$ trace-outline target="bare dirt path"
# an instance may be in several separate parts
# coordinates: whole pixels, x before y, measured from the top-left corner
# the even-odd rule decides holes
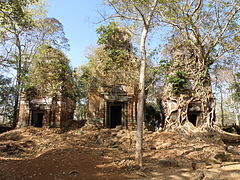
[[[225,144],[215,132],[202,130],[196,130],[176,129],[174,131],[160,132],[151,132],[145,131],[144,142],[144,167],[140,169],[134,164],[135,146],[134,137],[136,132],[122,129],[105,129],[97,128],[92,125],[87,125],[80,129],[73,130],[68,132],[62,132],[58,129],[40,128],[29,127],[15,130],[0,134],[0,180],[101,180],[105,179],[120,180],[128,179],[147,180],[205,180],[209,179],[228,180],[240,180],[240,144]]]
[[[24,160],[0,160],[0,179],[3,180],[70,180],[80,180],[111,179],[120,179],[118,180],[127,179],[131,179],[135,176],[130,176],[123,171],[119,169],[112,167],[107,166],[109,160],[105,159],[94,152],[93,150],[81,148],[70,148],[72,149],[54,150],[46,153],[34,159]]]

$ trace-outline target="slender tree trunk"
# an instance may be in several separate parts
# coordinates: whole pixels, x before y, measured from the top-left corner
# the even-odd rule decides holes
[[[218,88],[220,92],[220,104],[221,118],[221,124],[223,128],[224,124],[224,116],[223,101],[223,94],[221,86],[218,84],[218,74],[216,68],[214,72],[215,72],[216,79],[215,84],[216,88]]]
[[[224,125],[224,115],[223,102],[223,96],[221,86],[220,89],[220,96],[221,94],[220,98],[220,102],[221,114],[221,123],[223,127]]]
[[[136,164],[141,167],[143,166],[143,159],[142,161],[143,155],[143,151],[142,153],[143,145],[143,124],[145,117],[145,80],[146,62],[147,58],[146,57],[146,45],[145,45],[148,33],[153,16],[154,13],[158,3],[158,0],[154,0],[150,11],[146,18],[146,20],[143,14],[139,9],[135,7],[137,11],[141,14],[144,26],[142,31],[140,44],[141,60],[140,70],[139,85],[139,89],[137,107],[137,123],[136,142],[136,157],[135,155]]]
[[[21,86],[22,70],[22,52],[21,45],[19,37],[19,34],[15,34],[16,40],[16,45],[18,50],[17,61],[17,75],[16,90],[16,94],[14,107],[13,124],[13,128],[15,128],[17,124],[18,120],[18,111],[19,99],[21,90]]]
[[[233,98],[233,95],[232,97],[231,99],[233,107],[235,116],[235,121],[237,126],[239,126],[240,124],[239,115],[238,104]],[[235,75],[234,75],[232,71],[233,79],[234,83],[237,83],[237,79]],[[232,91],[232,96],[233,94],[233,93]]]
[[[146,27],[145,26],[142,32],[140,47],[141,53],[141,64],[140,69],[139,88],[138,98],[137,109],[137,125],[136,144],[136,164],[141,167],[142,167],[142,160],[143,152],[142,154],[143,140],[143,127],[144,117],[145,97],[145,80],[146,62],[146,56],[145,43],[148,31]]]
[[[4,106],[4,109],[2,115],[3,113],[2,119],[3,117],[2,121],[3,125],[5,121],[6,111],[6,106]]]
[[[237,110],[236,106],[234,106],[235,114],[236,125],[239,126],[240,124],[239,116],[238,109]]]
[[[238,127],[240,125],[240,121],[238,116],[238,112],[237,103],[233,100],[235,99],[231,98],[232,103],[235,117],[235,122]]]

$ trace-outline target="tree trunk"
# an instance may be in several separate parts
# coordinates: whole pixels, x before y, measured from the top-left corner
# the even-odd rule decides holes
[[[235,115],[236,125],[239,126],[240,124],[239,119],[239,115],[238,110],[235,105],[234,109],[235,111]]]
[[[220,96],[221,94],[220,98],[220,102],[221,114],[221,123],[223,127],[224,125],[224,115],[223,102],[223,95],[221,87],[220,88]]]
[[[17,75],[16,90],[16,94],[14,108],[13,121],[13,125],[12,123],[13,128],[15,128],[17,124],[18,120],[18,113],[19,99],[21,91],[21,87],[22,83],[21,78],[22,80],[22,52],[21,45],[20,41],[19,34],[16,33],[15,35],[16,41],[16,46],[18,50],[17,61]]]
[[[136,7],[135,6],[136,9],[141,15],[143,23],[143,28],[141,36],[140,46],[141,58],[140,72],[139,83],[139,89],[137,107],[137,124],[136,143],[136,154],[135,159],[138,166],[142,167],[143,165],[142,159],[143,155],[142,148],[143,150],[143,124],[145,117],[145,80],[146,62],[147,58],[146,57],[146,45],[145,45],[148,33],[150,27],[154,12],[155,12],[158,2],[158,0],[154,0],[154,1],[148,15],[145,18],[141,10]]]
[[[137,123],[136,142],[136,158],[135,156],[136,164],[141,167],[142,167],[142,160],[143,152],[142,154],[143,140],[143,127],[144,117],[145,97],[145,80],[146,62],[146,54],[145,43],[148,31],[146,27],[145,26],[142,32],[140,47],[141,53],[141,64],[140,69],[139,88],[138,98],[137,107]]]
[[[237,100],[234,100],[233,96],[234,92],[232,92],[232,98],[231,99],[234,111],[235,117],[235,121],[237,126],[239,126],[240,125],[239,114],[238,106],[238,102],[235,101]],[[233,81],[236,85],[237,82],[237,79],[235,75],[232,73],[233,77]]]
[[[238,115],[239,113],[237,112],[239,112],[237,107],[237,103],[235,102],[233,98],[231,98],[232,103],[234,112],[236,125],[239,126],[240,124]]]

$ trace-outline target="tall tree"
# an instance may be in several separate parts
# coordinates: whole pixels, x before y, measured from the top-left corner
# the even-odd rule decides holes
[[[228,52],[226,56],[224,56],[217,61],[211,68],[210,71],[212,79],[213,91],[216,97],[217,103],[216,110],[216,114],[217,120],[218,122],[222,124],[229,125],[232,123],[236,123],[237,125],[238,109],[238,103],[234,97],[234,93],[236,89],[234,87],[234,83],[237,82],[236,79],[236,75],[239,71],[240,66],[239,65],[240,61],[239,54],[239,49],[237,48],[232,51]],[[221,123],[220,120],[223,120],[223,117],[225,121]],[[232,122],[233,119],[236,119],[236,122]]]
[[[143,1],[133,0],[129,1],[123,0],[120,1],[116,0],[106,0],[105,2],[116,12],[110,17],[117,17],[124,21],[128,21],[138,25],[141,29],[141,33],[139,34],[140,38],[139,49],[141,55],[140,56],[141,63],[140,67],[139,86],[138,102],[137,117],[137,123],[136,146],[136,157],[135,157],[137,165],[142,166],[142,159],[143,137],[143,129],[144,115],[145,93],[145,81],[146,63],[147,59],[146,52],[146,42],[150,31],[154,26],[153,22],[155,17],[154,14],[158,5],[159,1],[157,0],[149,0]]]
[[[187,114],[188,108],[189,110],[188,104],[196,102],[202,102],[203,120],[200,124],[207,123],[207,126],[211,126],[214,119],[214,107],[215,101],[212,92],[209,71],[210,66],[217,61],[224,55],[230,55],[229,52],[235,48],[239,48],[239,44],[237,44],[239,37],[239,17],[240,5],[239,1],[233,0],[194,0],[192,1],[184,0],[174,1],[166,1],[159,10],[158,13],[161,18],[161,21],[173,27],[175,31],[175,33],[171,41],[171,47],[169,52],[172,54],[172,63],[173,65],[171,71],[176,72],[171,77],[172,82],[169,82],[173,88],[179,86],[182,91],[177,93],[179,97],[173,97],[171,89],[165,94],[168,94],[168,104],[173,98],[177,103],[179,115],[178,119],[181,123],[188,120]],[[189,88],[188,83],[191,83],[192,91],[194,95],[186,100],[184,97],[184,89]],[[174,118],[171,114],[170,110],[166,118],[174,120]],[[185,71],[185,74],[181,72],[182,77],[178,76],[180,71]]]
[[[11,38],[8,33],[12,34],[13,42],[13,43],[16,48],[15,55],[14,53],[14,58],[16,61],[16,67],[17,73],[16,82],[16,95],[14,111],[14,119],[13,124],[14,128],[16,126],[17,110],[19,98],[20,88],[21,90],[22,68],[22,49],[20,37],[23,31],[31,29],[33,26],[33,20],[27,9],[29,6],[36,2],[37,1],[23,0],[18,0],[14,1],[1,1],[0,16],[1,23],[0,30],[3,35],[4,33],[4,40],[8,39],[9,41]]]
[[[25,75],[27,75],[29,67],[37,52],[37,50],[41,45],[46,44],[55,47],[59,49],[68,49],[69,47],[67,39],[66,40],[62,25],[57,19],[51,18],[46,18],[44,11],[44,0],[39,1],[37,0],[33,1],[21,0],[23,1],[6,1],[6,6],[3,6],[4,13],[3,20],[4,23],[0,27],[0,35],[1,49],[0,49],[2,56],[0,64],[5,66],[10,67],[16,70],[16,92],[14,120],[14,126],[16,125],[17,117],[17,111],[19,96],[24,86]]]

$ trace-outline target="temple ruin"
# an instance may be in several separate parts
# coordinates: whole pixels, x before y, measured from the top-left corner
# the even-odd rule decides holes
[[[115,128],[118,126],[128,129],[134,129],[136,123],[137,101],[137,85],[139,74],[139,62],[134,53],[132,44],[131,43],[131,35],[126,28],[118,27],[116,23],[110,23],[110,25],[106,27],[101,27],[99,30],[100,37],[99,46],[94,52],[90,58],[91,70],[91,83],[88,92],[87,117],[89,121],[96,121],[101,123],[104,128]]]
[[[16,126],[21,127],[25,126],[46,127],[68,127],[72,120],[73,120],[73,116],[76,104],[76,103],[73,99],[66,97],[57,97],[59,98],[52,97],[48,97],[40,98],[42,97],[35,98],[28,100],[25,95],[26,94],[22,94],[20,101],[19,112],[18,125]]]
[[[63,53],[58,50],[48,46],[44,46],[40,52],[39,58],[34,61],[31,69],[29,73],[29,78],[28,87],[21,93],[20,97],[18,119],[17,127],[29,126],[42,127],[59,127],[63,128],[69,126],[73,120],[74,111],[76,106],[74,83],[71,70],[68,64],[69,60],[65,56]]]
[[[164,88],[162,99],[162,105],[164,108],[166,119],[166,124],[183,124],[188,121],[192,123],[196,127],[204,125],[211,126],[215,120],[215,105],[216,101],[212,91],[210,74],[208,70],[209,66],[204,58],[200,58],[197,51],[190,45],[183,44],[184,40],[176,39],[173,44],[170,43],[168,48],[171,56],[171,66],[169,67],[167,72],[168,76],[167,82]]]
[[[102,123],[103,127],[108,128],[116,128],[117,126],[121,126],[127,129],[134,129],[136,123],[136,119],[137,97],[135,88],[129,87],[125,85],[115,85],[110,87],[96,88],[90,88],[88,95],[88,119],[96,120]]]

